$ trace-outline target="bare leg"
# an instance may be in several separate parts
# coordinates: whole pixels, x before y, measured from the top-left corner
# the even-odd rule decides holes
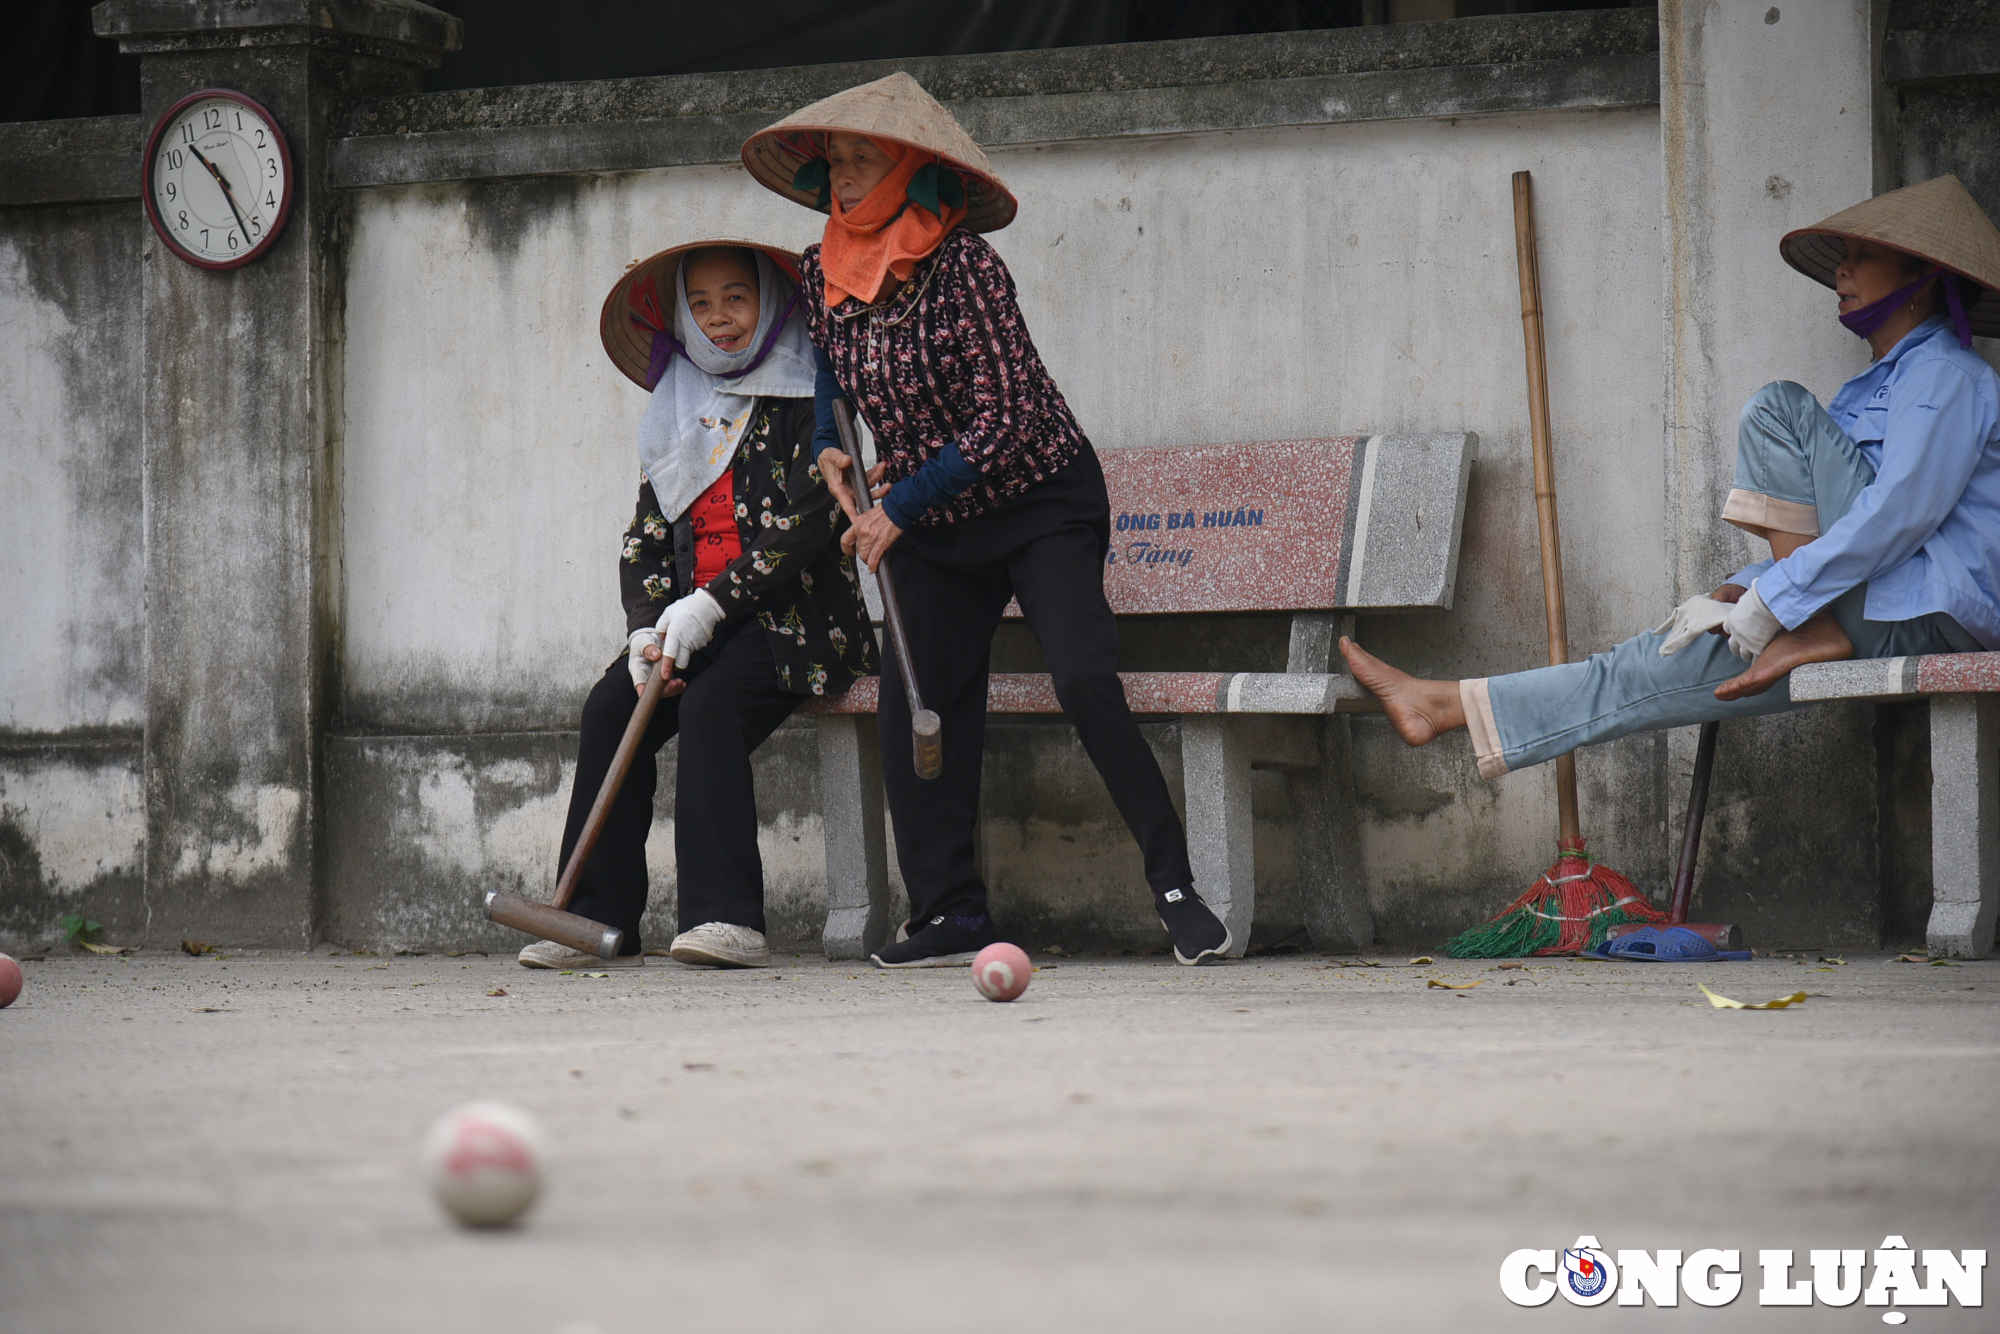
[[[1458,682],[1423,680],[1397,670],[1362,650],[1349,639],[1342,636],[1338,645],[1356,679],[1378,697],[1393,727],[1409,746],[1423,746],[1441,734],[1467,725],[1460,698]]]
[[[1853,656],[1853,644],[1828,610],[1822,610],[1795,630],[1783,631],[1773,638],[1749,669],[1718,687],[1714,693],[1719,700],[1730,701],[1756,695],[1768,690],[1797,667],[1808,663],[1845,660]]]

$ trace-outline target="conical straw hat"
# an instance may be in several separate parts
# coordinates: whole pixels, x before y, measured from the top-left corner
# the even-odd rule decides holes
[[[1828,287],[1834,286],[1836,269],[1844,260],[1846,238],[1872,241],[1936,264],[1986,289],[1983,296],[1967,310],[1973,334],[2000,337],[2000,233],[1955,175],[1946,175],[1883,194],[1832,216],[1814,226],[1787,233],[1780,242],[1782,256],[1794,268]]]
[[[1019,203],[996,174],[982,151],[949,112],[906,73],[898,72],[877,81],[851,88],[805,107],[746,140],[741,159],[754,177],[768,188],[809,207],[819,207],[814,193],[793,188],[792,180],[801,165],[823,153],[816,134],[838,132],[891,140],[935,153],[964,178],[968,215],[962,225],[974,232],[996,231],[1014,220]]]
[[[648,389],[653,341],[657,330],[672,331],[672,303],[676,298],[676,276],[682,257],[690,251],[715,247],[740,247],[764,252],[796,284],[800,275],[800,258],[795,252],[760,242],[729,237],[687,243],[660,252],[630,267],[608,293],[600,312],[600,335],[607,354],[620,371],[640,387]]]

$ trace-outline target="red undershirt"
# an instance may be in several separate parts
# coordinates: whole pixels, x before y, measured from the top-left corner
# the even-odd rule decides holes
[[[704,588],[723,573],[742,553],[742,544],[735,513],[734,470],[732,466],[688,510],[694,536],[695,556],[694,587]]]

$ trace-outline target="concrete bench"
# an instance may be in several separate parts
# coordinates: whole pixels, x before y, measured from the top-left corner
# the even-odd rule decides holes
[[[1789,678],[1794,701],[1929,699],[1931,733],[1933,906],[1926,934],[1932,955],[1981,959],[1993,953],[2000,898],[2000,773],[2000,653],[1966,653],[1814,664],[1796,669]]]
[[[1317,944],[1369,945],[1374,927],[1360,876],[1346,713],[1376,710],[1376,703],[1344,670],[1335,645],[1345,613],[1451,606],[1464,502],[1477,437],[1461,433],[1122,449],[1101,454],[1114,520],[1104,586],[1114,614],[1155,616],[1260,612],[1292,612],[1286,672],[1155,672],[1122,674],[1134,714],[1180,721],[1188,837],[1196,885],[1233,932],[1235,954],[1247,948],[1255,905],[1250,784],[1255,767],[1284,772],[1293,810],[1298,867],[1310,933]],[[824,947],[829,959],[866,958],[890,932],[881,779],[875,720],[880,678],[863,678],[842,695],[809,702],[801,712],[817,717],[829,895]],[[990,680],[990,713],[1060,716],[1049,676],[995,674]]]

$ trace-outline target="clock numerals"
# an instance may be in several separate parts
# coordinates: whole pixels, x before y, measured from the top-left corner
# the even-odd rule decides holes
[[[146,201],[153,223],[178,254],[199,267],[231,269],[258,256],[284,227],[291,187],[291,166],[283,136],[263,109],[238,93],[213,90],[188,96],[167,112],[154,129],[148,152]]]

